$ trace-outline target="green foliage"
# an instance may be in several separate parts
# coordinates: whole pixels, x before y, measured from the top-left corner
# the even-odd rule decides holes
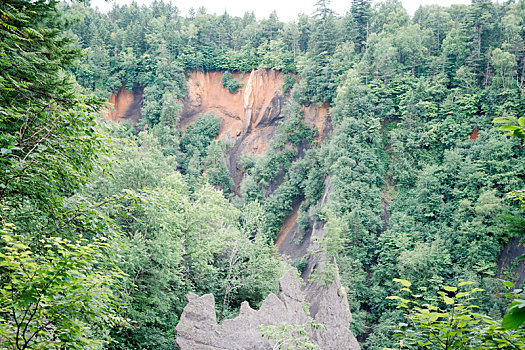
[[[406,309],[406,322],[399,323],[396,337],[400,338],[399,347],[412,346],[425,349],[463,349],[467,348],[488,349],[497,349],[501,348],[520,349],[525,345],[525,335],[523,330],[509,331],[502,327],[502,323],[478,312],[479,306],[473,304],[475,293],[483,292],[483,289],[475,288],[462,291],[466,286],[470,286],[474,282],[460,282],[455,286],[442,286],[437,298],[422,300],[420,295],[414,295],[410,289],[411,283],[406,280],[397,279],[393,281],[403,284],[401,290],[410,296],[406,298],[395,296],[387,297],[398,301],[397,308]]]
[[[306,211],[319,197],[322,192],[322,178],[314,149],[307,150],[303,156],[299,156],[299,152],[312,147],[314,132],[303,123],[303,115],[296,100],[292,96],[292,100],[287,103],[283,112],[285,118],[279,126],[270,146],[271,151],[265,156],[258,159],[254,162],[250,161],[250,166],[246,168],[248,174],[241,184],[241,195],[245,201],[262,200],[265,212],[265,230],[269,238],[275,238],[286,216],[291,213],[294,203],[306,193],[308,202],[302,207],[302,211]],[[309,225],[308,219],[302,214],[304,226]],[[284,148],[288,143],[289,149]]]
[[[66,6],[68,15],[81,20],[71,29],[88,57],[73,69],[82,86],[92,90],[114,91],[124,84],[146,86],[142,125],[149,125],[148,132],[137,136],[137,147],[117,146],[126,165],[113,180],[96,180],[111,190],[151,188],[140,196],[161,197],[165,172],[182,170],[185,185],[166,191],[192,203],[206,181],[227,192],[232,186],[221,155],[228,146],[215,139],[219,124],[206,117],[184,133],[176,130],[179,110],[174,101],[184,95],[183,73],[195,70],[224,72],[223,78],[237,86],[230,72],[248,72],[259,67],[296,72],[298,81],[282,111],[282,120],[265,155],[242,162],[244,178],[240,186],[239,215],[251,239],[259,235],[268,240],[274,238],[288,214],[299,206],[299,225],[307,231],[311,222],[324,218],[328,234],[323,242],[331,255],[336,256],[342,281],[347,288],[354,319],[353,331],[367,341],[363,346],[373,350],[391,346],[392,322],[403,321],[403,315],[384,299],[398,290],[391,279],[402,275],[415,281],[413,288],[426,299],[433,299],[442,284],[452,285],[461,278],[471,280],[489,292],[479,296],[479,310],[467,310],[500,318],[506,307],[498,292],[499,273],[512,274],[498,257],[509,240],[523,233],[523,214],[513,215],[505,194],[523,187],[523,141],[494,134],[492,119],[497,118],[509,134],[522,138],[521,116],[525,110],[524,87],[524,6],[522,0],[500,4],[482,0],[467,6],[422,6],[411,19],[399,1],[388,1],[371,6],[369,1],[354,1],[346,16],[339,16],[330,10],[329,1],[317,1],[314,17],[301,15],[296,22],[283,24],[274,15],[259,21],[251,14],[240,17],[210,15],[202,9],[185,19],[174,6],[160,2],[141,8],[136,5],[117,7],[106,16],[77,4]],[[214,257],[213,273],[204,278],[211,287],[195,290],[221,293],[222,317],[228,316],[238,301],[229,298],[240,290],[235,275],[223,271],[239,271],[246,256],[243,249],[234,244],[226,250],[216,249],[235,258]],[[125,220],[110,212],[126,231],[152,233],[151,240],[170,246],[174,239],[143,213],[173,215],[139,200]],[[156,321],[143,326],[140,343],[169,349],[176,317],[159,319],[149,315],[143,318]],[[325,133],[314,143],[315,131],[310,129],[312,110],[326,101],[332,107],[326,117]],[[172,290],[154,287],[166,305],[181,305],[185,302],[171,300]],[[130,299],[139,310],[161,309],[159,305],[141,308],[138,295]],[[284,93],[292,86],[293,75],[285,75]],[[519,301],[508,314],[522,314]],[[147,251],[147,244],[137,240],[137,251]],[[144,221],[156,228],[154,233],[143,229]],[[146,255],[140,262],[155,268]],[[510,197],[520,202],[521,192],[514,192]],[[501,218],[513,216],[512,226]],[[101,201],[108,193],[103,192],[96,196]],[[188,261],[175,266],[194,266]],[[139,347],[133,339],[128,347]],[[144,300],[150,298],[144,286]],[[493,326],[480,319],[485,328]]]
[[[272,325],[261,327],[261,334],[263,338],[267,338],[275,342],[274,349],[285,350],[310,350],[319,349],[319,347],[310,340],[311,333],[316,330],[322,330],[325,328],[320,324],[315,323],[312,318],[308,318],[308,321],[303,325],[291,325],[285,322],[280,323],[277,325]]]
[[[227,88],[230,93],[235,95],[242,86],[242,83],[232,77],[231,73],[229,71],[225,71],[227,72],[224,72],[221,78],[221,82],[223,86],[223,87]]]
[[[0,252],[0,270],[4,276],[0,285],[0,334],[2,338],[2,345],[15,349],[48,349],[58,345],[78,349],[104,343],[103,339],[92,338],[97,327],[105,327],[123,323],[123,319],[116,314],[119,304],[111,289],[116,287],[115,282],[123,277],[112,261],[111,246],[102,240],[89,241],[83,238],[72,240],[55,237],[40,238],[38,242],[39,249],[33,249],[34,243],[16,232],[14,226],[2,221],[1,237],[2,245]]]
[[[316,283],[317,285],[326,287],[334,283],[337,275],[337,264],[330,262],[324,264],[324,266],[316,268],[310,275],[309,281]]]
[[[305,270],[308,264],[307,261],[306,257],[303,257],[299,259],[293,261],[292,264],[297,270],[301,275]]]
[[[510,192],[507,194],[508,198],[518,203],[522,211],[525,211],[525,190],[516,190],[518,191],[514,191]]]
[[[183,173],[190,171],[192,167],[198,166],[198,162],[207,155],[207,149],[219,132],[220,123],[220,119],[212,113],[211,113],[200,116],[193,124],[191,124],[180,141],[180,146],[181,156],[179,160],[179,165]]]
[[[504,281],[504,286],[512,292],[506,293],[506,297],[512,300],[502,321],[502,327],[507,330],[514,329],[518,330],[525,322],[525,303],[523,299],[523,289],[514,289],[515,285],[509,281]],[[519,258],[522,259],[523,257]]]
[[[277,39],[271,40],[267,43],[263,43],[258,47],[257,51],[260,57],[261,57],[261,61],[258,68],[267,69],[274,69],[285,72],[295,72],[294,58],[292,54],[286,50],[286,46],[281,38]]]
[[[515,298],[507,310],[507,312],[503,319],[502,324],[503,328],[508,329],[518,329],[525,321],[525,301],[516,295]],[[511,123],[500,127],[500,130],[508,131],[507,136],[512,136],[521,139],[525,138],[525,117],[520,117],[517,122],[514,119],[506,117],[501,117],[493,120],[493,123]],[[507,198],[517,202],[521,207],[521,212],[523,212],[525,208],[525,190],[518,190],[507,193]],[[525,225],[521,217],[512,215],[509,220],[512,222],[517,222],[518,230],[523,230]],[[519,260],[525,259],[525,256],[520,256]],[[508,287],[512,288],[515,285],[511,283]]]
[[[304,210],[304,206],[301,206],[298,214],[297,223],[299,227],[299,228],[303,233],[310,229],[310,220],[309,220],[307,212]]]
[[[352,0],[351,12],[351,16],[348,16],[347,24],[349,35],[352,40],[356,45],[356,49],[361,52],[366,45],[367,45],[368,33],[370,25],[370,18],[372,14],[371,7],[371,2],[368,0]]]
[[[144,87],[144,100],[141,112],[142,117],[137,128],[142,129],[147,125],[152,126],[159,124],[169,125],[174,126],[178,124],[178,119],[181,109],[178,99],[182,98],[185,93],[185,78],[181,68],[168,62],[164,62],[157,67],[157,71],[153,73],[155,78]]]
[[[28,2],[15,0],[0,4],[0,204],[2,210],[2,242],[0,250],[0,301],[1,337],[6,346],[16,349],[81,348],[109,341],[105,328],[121,321],[116,314],[118,303],[117,286],[122,275],[115,264],[117,230],[99,209],[108,202],[103,200],[96,205],[77,193],[95,170],[103,167],[102,159],[108,152],[107,137],[100,129],[97,118],[101,102],[93,98],[78,94],[79,88],[66,70],[79,55],[64,34],[64,20],[56,9],[57,1]]]
[[[341,219],[340,217],[337,217],[333,211],[327,208],[324,208],[319,216],[321,220],[325,221],[325,225],[326,233],[322,238],[323,242],[318,243],[322,243],[326,250],[329,257],[338,257],[346,243],[343,234],[344,227],[345,223]]]
[[[294,76],[290,75],[285,75],[284,78],[284,80],[282,88],[283,93],[286,94],[292,89],[296,82]]]
[[[36,200],[44,199],[51,201],[56,194],[69,193],[85,180],[95,165],[100,152],[104,150],[104,137],[96,132],[96,110],[101,106],[90,98],[75,94],[75,85],[62,69],[70,64],[77,56],[77,51],[70,49],[69,40],[60,37],[59,17],[54,11],[55,2],[49,4],[37,3],[30,6],[24,1],[15,1],[12,5],[2,4],[1,32],[2,40],[0,51],[2,66],[0,78],[0,166],[2,170],[0,177],[0,199],[5,199],[25,193]],[[52,55],[46,55],[50,51],[56,52]]]
[[[511,118],[507,117],[500,117],[493,120],[493,123],[509,123],[502,126],[498,129],[500,130],[509,132],[505,136],[513,136],[517,138],[524,139],[525,137],[525,117],[520,117],[517,121]]]
[[[108,346],[113,349],[133,349],[143,347],[153,347],[161,349],[172,349],[175,345],[176,334],[175,329],[186,302],[186,294],[191,291],[198,294],[213,293],[216,297],[219,319],[226,318],[234,314],[245,299],[256,306],[271,292],[275,290],[281,271],[277,253],[262,231],[262,208],[254,203],[240,211],[225,199],[222,192],[211,187],[202,174],[184,175],[178,172],[174,156],[164,152],[163,140],[156,138],[158,125],[151,130],[139,133],[136,139],[115,139],[115,153],[112,157],[111,167],[98,174],[94,182],[86,187],[86,194],[95,198],[103,198],[123,191],[131,193],[131,197],[106,206],[107,214],[115,220],[123,232],[123,247],[120,253],[119,266],[129,276],[124,282],[121,290],[127,302],[127,308],[122,310],[120,316],[128,320],[128,324],[112,327],[110,334],[115,341]],[[197,121],[192,129],[187,130],[185,145],[207,143],[216,130],[207,123]],[[207,176],[211,179],[209,166]]]

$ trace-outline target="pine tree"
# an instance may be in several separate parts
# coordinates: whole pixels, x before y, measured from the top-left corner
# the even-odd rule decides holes
[[[335,93],[335,89],[333,73],[329,63],[334,53],[337,46],[337,42],[340,37],[337,32],[335,21],[334,12],[329,8],[330,0],[319,0],[316,4],[317,8],[314,14],[317,20],[314,31],[311,34],[308,46],[308,54],[310,63],[303,73],[306,81],[306,93],[314,102],[332,102]]]
[[[467,39],[467,44],[470,50],[470,54],[468,60],[475,72],[478,78],[481,79],[485,73],[485,67],[488,67],[488,58],[486,57],[490,42],[489,37],[493,31],[495,24],[494,18],[496,14],[494,4],[489,0],[473,0],[471,5],[468,10],[464,28]]]
[[[351,12],[350,10],[352,21],[354,27],[351,34],[357,51],[361,52],[367,45],[369,33],[369,23],[372,12],[371,9],[371,4],[370,0],[353,0],[352,3]]]

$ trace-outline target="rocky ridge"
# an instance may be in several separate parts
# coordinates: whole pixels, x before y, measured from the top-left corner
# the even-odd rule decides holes
[[[200,297],[192,293],[188,293],[188,303],[176,328],[178,333],[177,344],[181,350],[253,349],[254,350],[273,349],[275,344],[272,340],[261,337],[260,327],[286,322],[292,325],[305,325],[308,317],[303,308],[304,295],[301,291],[296,273],[292,268],[280,280],[280,292],[278,297],[274,294],[270,294],[263,302],[259,310],[252,309],[246,301],[242,303],[239,315],[233,319],[225,320],[218,325],[216,318],[214,298],[212,294],[207,294]],[[323,287],[317,291],[322,294],[315,319],[316,323],[322,323],[323,328],[313,333],[312,340],[323,349],[357,350],[359,346],[355,338],[348,329],[351,319],[346,296],[340,293],[341,286],[338,279],[329,286]]]

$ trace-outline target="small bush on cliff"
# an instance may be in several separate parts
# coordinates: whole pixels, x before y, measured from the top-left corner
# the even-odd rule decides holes
[[[282,88],[283,93],[286,94],[292,89],[296,82],[294,76],[290,75],[285,75],[284,78],[284,80]]]
[[[239,88],[243,87],[242,86],[242,83],[234,79],[229,71],[226,71],[222,76],[221,80],[223,87],[226,87],[230,93],[235,94],[238,92]]]
[[[285,350],[311,350],[320,349],[320,347],[311,341],[311,334],[317,330],[324,330],[324,326],[315,322],[310,316],[305,324],[299,325],[290,324],[286,322],[282,322],[277,325],[271,325],[260,328],[261,336],[274,341],[275,342],[274,349]]]

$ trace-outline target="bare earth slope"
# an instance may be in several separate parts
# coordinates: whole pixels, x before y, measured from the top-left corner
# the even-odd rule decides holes
[[[221,79],[223,72],[206,72],[196,71],[188,74],[186,81],[187,96],[181,101],[183,109],[180,120],[180,127],[183,131],[201,115],[210,112],[220,117],[221,123],[219,137],[233,145],[229,150],[227,157],[227,165],[231,175],[235,182],[237,188],[241,178],[238,160],[242,154],[260,155],[264,154],[273,137],[278,124],[282,118],[281,111],[286,99],[282,91],[282,87],[284,80],[284,73],[269,69],[261,69],[246,73],[232,73],[233,78],[241,82],[242,86],[236,94],[231,94],[222,84]],[[141,116],[140,112],[143,99],[143,87],[136,86],[131,92],[122,87],[116,94],[112,94],[108,102],[112,107],[110,111],[105,114],[105,118],[120,122],[129,120],[133,123],[137,123]],[[303,107],[305,124],[317,128],[320,140],[326,127],[327,105]]]
[[[221,83],[222,72],[194,72],[187,77],[187,94],[183,101],[183,109],[179,126],[184,130],[202,114],[212,112],[221,118],[221,124],[219,137],[233,145],[228,152],[227,161],[228,168],[237,190],[241,177],[238,159],[242,154],[259,155],[264,154],[274,134],[279,122],[283,118],[281,111],[286,99],[282,91],[282,87],[284,80],[284,74],[275,70],[263,69],[255,70],[250,73],[233,73],[233,78],[241,82],[242,86],[236,94],[231,94]],[[321,138],[325,127],[325,119],[327,114],[328,106],[310,106],[304,109],[306,123],[311,127],[316,127]]]
[[[110,106],[109,110],[105,114],[105,119],[121,122],[129,120],[135,125],[141,117],[141,109],[143,101],[143,87],[136,85],[131,92],[127,90],[122,86],[117,93],[110,96],[108,103]]]

